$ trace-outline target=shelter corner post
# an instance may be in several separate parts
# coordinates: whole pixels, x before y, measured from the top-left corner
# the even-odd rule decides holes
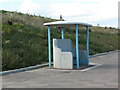
[[[77,69],[81,68],[80,67],[79,60],[79,49],[78,44],[79,46],[78,41],[78,24],[76,24],[76,59]]]
[[[62,27],[61,36],[62,39],[64,39],[64,27]]]
[[[51,67],[51,39],[50,30],[50,26],[48,26],[48,57],[49,63],[49,67]]]
[[[86,45],[87,57],[87,65],[89,65],[89,28],[90,27],[86,26]]]

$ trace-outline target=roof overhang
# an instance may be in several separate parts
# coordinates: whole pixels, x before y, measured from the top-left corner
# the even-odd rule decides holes
[[[57,21],[53,22],[50,22],[42,24],[46,26],[51,26],[64,27],[68,27],[77,25],[86,27],[87,26],[91,27],[93,25],[86,23],[84,23],[76,21]]]

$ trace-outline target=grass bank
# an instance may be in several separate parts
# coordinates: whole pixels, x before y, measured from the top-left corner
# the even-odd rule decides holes
[[[40,64],[48,61],[47,54],[47,28],[44,26],[43,25],[44,22],[56,21],[55,19],[47,18],[42,16],[38,16],[20,13],[14,12],[5,11],[0,11],[1,12],[2,12],[2,23],[3,21],[2,30],[2,48],[3,46],[2,55],[2,67],[3,71],[8,70],[10,70],[25,67]],[[103,52],[117,50],[118,48],[118,39],[119,33],[118,35],[118,30],[114,28],[109,28],[93,26],[93,27],[89,28],[91,29],[90,36],[90,54],[92,55],[97,53],[101,53]],[[86,39],[85,28],[83,27],[84,28],[79,28],[79,49],[85,49],[86,44],[85,39]],[[72,40],[72,43],[74,47],[75,45],[75,32],[74,28],[65,28],[65,38],[68,38]],[[54,38],[59,38],[61,37],[61,33],[59,29],[54,27],[53,27],[51,31],[51,37]],[[11,20],[12,21],[12,25],[11,26],[8,22]]]

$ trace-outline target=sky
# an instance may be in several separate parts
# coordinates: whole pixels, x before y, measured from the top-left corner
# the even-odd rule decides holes
[[[96,26],[98,23],[101,26],[114,27],[118,27],[118,4],[119,0],[0,0],[0,10],[16,11],[19,12],[33,14],[48,17],[56,19],[59,19],[60,15],[62,15],[63,19],[69,21],[78,21],[86,23],[89,23]]]

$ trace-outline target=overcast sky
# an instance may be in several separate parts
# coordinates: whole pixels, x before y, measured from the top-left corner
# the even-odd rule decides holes
[[[100,24],[100,26],[108,26],[117,27],[118,25],[118,1],[120,0],[0,0],[0,10],[4,10],[15,11],[24,13],[28,13],[38,15],[49,17],[57,19],[59,19],[59,16],[62,15],[64,20],[77,21],[88,23],[95,25]]]

